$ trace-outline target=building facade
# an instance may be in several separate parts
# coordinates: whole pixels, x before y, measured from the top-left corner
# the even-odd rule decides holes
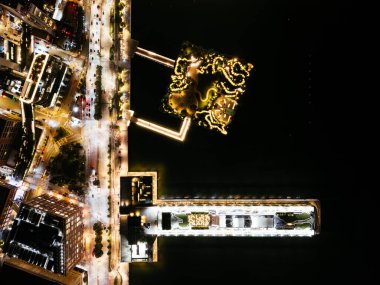
[[[12,208],[13,199],[14,199],[16,191],[16,188],[10,185],[8,185],[0,181],[0,236],[1,238],[3,232],[7,225],[8,224]]]
[[[10,152],[11,147],[14,142],[14,140],[20,128],[20,123],[19,121],[11,120],[7,118],[0,116],[0,166],[5,165],[7,162]]]
[[[12,228],[5,245],[5,252],[10,257],[18,258],[52,272],[66,275],[83,257],[84,252],[83,239],[83,229],[84,231],[82,212],[82,208],[70,200],[65,198],[44,194],[33,199],[26,203],[22,203],[18,214],[13,224]]]

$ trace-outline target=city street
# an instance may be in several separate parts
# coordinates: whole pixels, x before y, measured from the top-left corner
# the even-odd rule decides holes
[[[128,27],[123,30],[120,42],[114,43],[114,39],[119,40],[119,34],[111,33],[110,20],[114,5],[114,0],[80,0],[76,2],[83,6],[85,13],[85,22],[86,40],[82,52],[73,52],[60,49],[44,39],[33,36],[31,50],[36,54],[44,54],[58,57],[70,67],[72,74],[68,93],[59,106],[52,108],[45,108],[36,104],[34,108],[34,119],[43,132],[36,147],[36,151],[21,188],[29,192],[24,198],[30,199],[52,190],[65,196],[69,190],[64,186],[50,185],[46,167],[51,158],[57,155],[61,146],[71,142],[80,142],[83,146],[87,158],[86,169],[86,176],[88,183],[83,214],[85,227],[84,233],[85,255],[82,265],[88,270],[88,284],[128,284],[129,263],[120,263],[119,201],[120,197],[120,176],[126,176],[128,172],[128,130],[129,122],[128,118],[117,122],[118,115],[115,108],[111,110],[111,99],[117,91],[117,68],[114,59],[110,60],[110,48],[114,48],[116,62],[119,62],[118,48],[112,46],[121,44],[123,54],[122,59],[124,70],[129,68],[128,42],[130,38],[130,32]],[[77,87],[82,76],[85,76],[86,90],[82,122],[76,126],[73,122],[72,115],[77,110],[72,109],[72,103],[77,93]],[[0,97],[1,106],[0,110],[1,114],[11,119],[21,120],[23,115],[19,101],[4,95]],[[97,65],[102,67],[102,100],[101,110],[102,117],[99,121],[94,119],[95,109],[95,87]],[[103,256],[97,259],[93,253],[95,242],[95,233],[92,226],[97,222],[101,222],[104,227],[102,243],[103,247]],[[8,33],[8,37],[18,39],[11,32],[9,21],[5,21],[0,27],[1,34]],[[130,4],[123,0],[126,8],[123,12],[124,21],[129,21]],[[60,19],[66,1],[62,1],[63,5],[56,9],[53,18]],[[54,139],[55,132],[60,127],[64,129],[66,134],[58,140]],[[109,238],[111,242],[111,255],[107,255]],[[112,31],[120,31],[115,26]],[[129,95],[124,94],[127,101]],[[115,143],[120,140],[120,146]],[[111,204],[109,209],[109,200]]]
[[[110,225],[113,227],[111,239],[113,243],[112,246],[112,263],[115,264],[115,255],[118,259],[118,248],[114,243],[117,238],[114,225],[118,225],[118,221],[114,216],[110,218],[108,208],[108,198],[111,194],[108,182],[109,178],[108,173],[110,161],[108,158],[108,146],[110,142],[110,131],[109,96],[115,92],[115,82],[116,76],[115,72],[111,69],[109,57],[109,50],[112,45],[112,39],[109,33],[109,20],[112,1],[100,1],[98,0],[85,5],[86,13],[90,13],[91,17],[87,17],[88,36],[89,44],[88,67],[86,82],[87,86],[86,102],[88,103],[86,113],[89,113],[85,120],[85,127],[83,128],[84,146],[87,156],[87,171],[89,178],[91,184],[91,175],[95,172],[100,184],[99,186],[91,185],[87,196],[86,201],[90,215],[86,221],[87,232],[92,232],[92,238],[94,238],[92,227],[94,223],[100,221],[106,228]],[[104,254],[101,258],[94,258],[91,253],[87,252],[87,256],[91,256],[88,262],[89,284],[113,284],[113,279],[115,275],[109,273],[108,269],[110,265],[107,253],[107,238],[103,236]],[[94,119],[94,112],[96,69],[98,65],[102,66],[102,88],[104,91],[102,95],[102,119],[98,121]],[[93,246],[87,249],[93,251]],[[115,216],[115,211],[112,211]]]

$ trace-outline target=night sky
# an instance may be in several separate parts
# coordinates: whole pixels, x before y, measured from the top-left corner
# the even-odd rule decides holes
[[[363,64],[367,55],[362,49],[366,38],[363,22],[358,21],[364,9],[347,1],[269,1],[217,0],[151,1],[140,0],[132,3],[132,37],[140,42],[140,46],[175,59],[183,39],[231,55],[243,58],[255,65],[246,94],[242,96],[236,116],[227,137],[193,125],[185,143],[176,142],[132,125],[129,132],[130,170],[159,170],[159,194],[165,197],[226,197],[230,196],[253,197],[284,197],[319,198],[322,204],[322,233],[310,239],[284,238],[218,239],[202,238],[163,238],[159,240],[159,264],[132,264],[130,275],[131,284],[152,284],[158,280],[170,284],[227,284],[235,282],[250,284],[278,284],[282,282],[296,284],[345,284],[369,282],[373,277],[374,266],[369,260],[373,237],[370,232],[374,188],[370,188],[371,133],[366,87],[361,81],[366,73]],[[166,93],[171,70],[136,56],[132,61],[132,107],[137,117],[154,120],[172,126],[179,126],[179,121],[157,111],[161,97]]]

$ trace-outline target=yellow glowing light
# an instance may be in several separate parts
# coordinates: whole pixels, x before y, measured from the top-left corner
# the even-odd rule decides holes
[[[143,57],[145,57],[164,65],[172,68],[174,67],[175,61],[171,59],[155,53],[138,47],[136,53],[137,54]]]
[[[174,73],[171,77],[172,81],[169,87],[169,91],[168,98],[174,94],[183,92],[185,89],[187,95],[191,96],[199,94],[198,101],[195,112],[190,113],[196,118],[197,123],[210,129],[215,129],[224,134],[227,134],[226,127],[231,121],[232,114],[224,110],[232,108],[221,106],[217,107],[214,102],[221,96],[234,101],[236,105],[240,95],[244,94],[246,82],[253,64],[240,62],[238,58],[229,58],[212,51],[207,51],[201,48],[194,46],[186,47],[186,52],[183,52],[184,56],[178,57],[175,63],[174,69]],[[210,88],[205,92],[200,93],[198,89],[198,84],[197,75],[204,74],[216,74],[220,75]],[[164,131],[168,137],[178,136],[172,132],[167,132],[155,126],[150,125],[146,127],[158,132]],[[178,113],[168,99],[164,104],[169,112]],[[192,54],[193,48],[197,53],[197,57]]]
[[[176,132],[167,128],[161,126],[141,119],[136,118],[135,123],[140,126],[148,129],[166,136],[180,141],[184,141],[187,133],[191,124],[191,119],[187,116],[183,121],[179,132]]]
[[[29,84],[25,84],[23,89],[22,90],[19,100],[29,104],[32,103],[35,97],[38,87],[40,81],[45,69],[49,56],[48,54],[40,54],[35,56],[34,55],[33,60],[31,66],[27,75],[26,82]],[[39,69],[39,73],[37,77],[37,80],[34,80],[32,76],[32,72],[35,72],[36,60],[41,57],[43,61],[42,67],[40,68]],[[33,82],[35,87],[33,91],[31,97],[30,94],[30,90],[33,84]]]
[[[209,214],[205,213],[192,213],[188,215],[188,219],[189,223],[192,227],[208,227],[210,223],[210,218]]]
[[[206,98],[202,98],[202,96],[200,96],[200,98],[202,102],[207,102],[205,101],[209,100],[210,96],[211,97],[213,96],[209,94],[212,92],[217,93],[218,90],[216,88],[212,87],[208,89],[206,93]]]
[[[223,134],[227,135],[227,132],[225,128],[225,125],[222,124],[215,118],[213,113],[212,110],[202,110],[204,111],[199,111],[195,113],[195,117],[198,118],[198,115],[202,114],[206,114],[205,117],[205,119],[208,125],[210,130],[215,129],[216,129],[222,133]]]

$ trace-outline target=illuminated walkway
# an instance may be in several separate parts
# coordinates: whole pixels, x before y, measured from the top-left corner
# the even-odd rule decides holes
[[[128,118],[129,121],[133,122],[137,125],[163,135],[179,141],[184,141],[191,124],[191,117],[186,117],[183,121],[181,127],[179,131],[174,131],[165,127],[159,125],[145,120],[137,118],[133,116],[134,111],[128,109],[129,113],[127,116],[125,111],[123,111],[123,118]],[[154,52],[138,47],[137,47],[134,53],[140,56],[148,59],[163,65],[170,68],[174,68],[175,60],[166,57],[158,54]]]
[[[170,68],[174,68],[175,62],[175,60],[168,58],[158,54],[139,47],[138,46],[135,53],[140,56],[151,60]]]
[[[177,132],[159,125],[142,119],[137,118],[132,116],[130,119],[133,122],[137,124],[137,125],[155,132],[180,141],[184,141],[191,124],[191,120],[190,117],[186,117],[183,121],[179,132]]]
[[[157,236],[177,235],[228,236],[310,236],[314,235],[314,218],[308,218],[308,222],[302,223],[308,226],[306,229],[295,229],[278,228],[279,218],[278,213],[288,213],[292,215],[294,212],[299,213],[305,213],[308,215],[314,213],[314,208],[306,206],[212,206],[171,206],[167,207],[158,207],[158,223]],[[171,230],[166,230],[163,226],[164,221],[163,218],[163,213],[169,213],[171,225]]]
[[[237,203],[234,199],[221,201],[211,199],[200,202],[195,200],[180,200],[168,202],[164,200],[158,200],[158,206],[142,208],[139,213],[147,226],[144,229],[145,234],[149,235],[164,236],[312,236],[319,233],[319,203],[315,200],[272,200],[242,200]]]
[[[158,192],[157,183],[158,176],[156,172],[129,172],[126,177],[121,177],[121,189],[120,212],[121,256],[122,262],[158,262],[158,251],[157,238],[164,236],[192,236],[225,237],[229,236],[238,237],[310,237],[320,233],[321,217],[320,202],[315,199],[210,199],[160,199],[156,196]]]
[[[178,237],[186,236],[223,237],[311,237],[320,233],[320,204],[318,200],[312,199],[215,199],[177,199],[173,200],[159,199],[154,199],[154,186],[152,203],[146,206],[141,205],[133,205],[134,200],[130,201],[129,207],[130,211],[121,215],[121,233],[122,239],[121,252],[122,262],[158,262],[158,238],[164,236],[174,236]],[[137,190],[141,192],[142,188]]]

